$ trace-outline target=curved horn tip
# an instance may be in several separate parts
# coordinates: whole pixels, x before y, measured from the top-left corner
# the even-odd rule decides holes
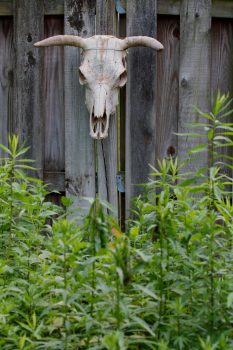
[[[86,46],[86,41],[87,39],[82,38],[78,36],[72,35],[57,35],[42,40],[34,44],[35,47],[40,47],[59,46],[72,46],[79,47],[84,49]]]
[[[33,44],[33,46],[38,47],[40,47],[40,42],[37,42]]]
[[[131,47],[142,46],[151,48],[156,50],[160,50],[164,49],[164,47],[161,42],[160,42],[154,38],[146,36],[130,36],[132,37],[127,37],[124,39],[123,40],[123,47],[126,49]]]

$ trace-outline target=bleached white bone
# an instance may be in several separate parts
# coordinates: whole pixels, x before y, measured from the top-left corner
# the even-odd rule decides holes
[[[82,85],[86,85],[86,104],[90,114],[90,135],[95,139],[105,139],[108,135],[109,121],[110,115],[115,112],[118,101],[118,97],[119,89],[127,83],[126,50],[131,47],[143,46],[158,50],[163,49],[163,45],[155,39],[147,36],[138,36],[128,37],[124,39],[120,39],[113,36],[103,35],[97,35],[85,39],[78,36],[68,35],[58,35],[43,40],[34,44],[36,47],[59,46],[75,46],[83,49],[83,58],[82,63],[79,69],[79,80]]]

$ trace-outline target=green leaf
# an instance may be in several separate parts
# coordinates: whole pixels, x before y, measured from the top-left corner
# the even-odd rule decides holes
[[[146,322],[142,319],[136,316],[132,316],[131,319],[133,320],[140,326],[145,330],[152,336],[155,337],[155,334]]]
[[[155,300],[159,300],[158,296],[152,291],[146,287],[143,286],[138,284],[134,284],[134,288],[136,288],[136,289],[141,291],[146,295],[151,297]]]
[[[229,295],[228,293],[227,302],[227,307],[229,308],[233,307],[233,293],[232,291]]]
[[[25,333],[24,335],[19,338],[19,349],[22,350],[24,349],[24,347],[27,337]]]
[[[202,144],[198,145],[192,148],[188,153],[189,154],[193,154],[201,152],[207,151],[208,145],[209,144]]]
[[[1,144],[0,143],[0,148],[7,153],[12,156],[12,154],[10,150],[5,146]]]

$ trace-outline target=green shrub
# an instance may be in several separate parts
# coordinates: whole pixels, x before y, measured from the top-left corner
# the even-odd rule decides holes
[[[201,169],[193,174],[185,174],[177,159],[165,159],[152,169],[151,180],[145,187],[144,195],[136,199],[127,230],[123,233],[111,215],[106,214],[105,204],[96,199],[91,201],[89,213],[78,226],[78,220],[68,220],[66,211],[46,201],[47,189],[40,181],[30,178],[24,171],[31,170],[30,161],[22,158],[27,149],[18,147],[18,138],[14,135],[9,141],[9,148],[2,147],[7,156],[0,166],[0,349],[7,350],[53,350],[81,350],[88,349],[127,350],[151,349],[166,350],[229,350],[233,348],[233,290],[232,255],[233,241],[232,180],[225,168],[232,169],[232,157],[221,152],[222,148],[232,146],[233,124],[224,122],[230,102],[228,97],[218,94],[213,104],[212,113],[203,113],[197,109],[199,116],[207,119],[208,123],[192,124],[194,128],[204,127],[201,135],[209,141],[189,151],[194,158],[199,152],[211,152],[209,169]],[[190,133],[188,137],[201,136],[199,132]],[[69,200],[63,199],[65,207]]]

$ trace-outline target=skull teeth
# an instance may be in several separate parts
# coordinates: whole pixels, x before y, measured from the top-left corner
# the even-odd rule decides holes
[[[95,139],[103,139],[107,137],[108,135],[109,117],[105,110],[103,116],[95,116],[94,112],[94,108],[93,110],[90,117],[90,135]]]

